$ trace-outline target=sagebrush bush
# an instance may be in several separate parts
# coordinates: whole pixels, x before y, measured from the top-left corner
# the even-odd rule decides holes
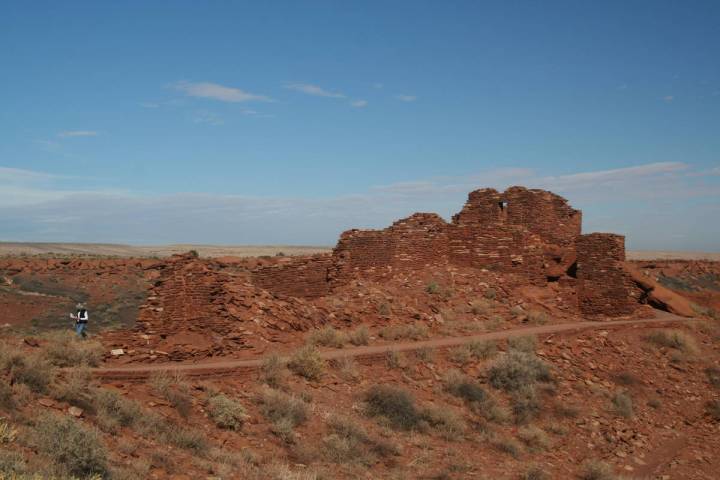
[[[466,429],[466,426],[462,419],[452,410],[446,407],[429,407],[421,410],[420,415],[423,423],[425,423],[433,430],[439,433],[445,440],[457,440],[462,437]]]
[[[9,373],[11,379],[11,383],[21,383],[25,385],[33,392],[43,394],[47,393],[50,385],[55,377],[55,369],[46,361],[36,354],[26,355],[19,351],[7,352],[3,359],[3,369]]]
[[[695,340],[691,335],[680,330],[659,330],[654,332],[653,332],[647,336],[648,341],[657,345],[675,349],[689,355],[694,355],[698,353],[699,349]]]
[[[384,339],[393,341],[403,339],[420,340],[428,337],[428,330],[426,326],[422,324],[408,324],[404,325],[387,326],[378,333]]]
[[[244,408],[240,402],[223,394],[219,394],[213,396],[208,399],[208,409],[210,416],[217,426],[221,428],[233,430],[239,430],[248,416]]]
[[[616,477],[610,465],[601,461],[594,460],[590,460],[583,463],[579,477],[582,480],[616,480]]]
[[[415,404],[414,398],[410,393],[403,389],[389,385],[375,385],[365,393],[364,398],[367,407],[365,412],[369,415],[375,417],[383,417],[387,419],[393,427],[404,430],[409,430],[417,426],[421,419],[420,413]]]
[[[309,415],[307,404],[299,398],[271,388],[265,388],[258,397],[261,412],[265,417],[273,423],[273,432],[290,443],[294,438],[294,428],[306,421]]]
[[[287,362],[278,355],[276,354],[272,354],[263,360],[260,370],[261,370],[262,378],[267,385],[273,388],[279,388],[285,385],[287,374]]]
[[[522,336],[508,338],[508,346],[509,350],[530,353],[534,353],[537,347],[537,337],[530,335]]]
[[[108,389],[102,388],[96,391],[94,397],[94,403],[96,411],[96,416],[99,426],[104,430],[111,432],[115,431],[117,426],[130,426],[139,421],[144,414],[140,406],[137,402],[126,398],[116,391]]]
[[[157,394],[169,402],[178,412],[183,417],[187,417],[190,412],[192,404],[192,397],[190,393],[190,387],[183,376],[176,372],[163,371],[153,374],[150,378],[150,384],[155,392]]]
[[[40,416],[34,428],[34,444],[38,452],[52,462],[52,466],[58,473],[83,477],[95,475],[105,476],[108,472],[107,455],[101,436],[96,429],[85,426],[73,417],[51,414]]]
[[[492,444],[496,449],[500,451],[508,454],[515,458],[519,458],[522,448],[520,444],[515,440],[511,438],[502,437],[494,440]]]
[[[482,402],[486,401],[488,397],[487,393],[478,382],[474,381],[457,370],[449,370],[444,377],[444,388],[447,392],[468,402]]]
[[[4,381],[0,381],[0,409],[5,410],[13,410],[16,406],[16,402],[13,396],[13,391],[10,385]]]
[[[720,421],[720,400],[714,400],[706,402],[706,410],[712,419],[716,421]]]
[[[357,363],[353,357],[349,356],[338,359],[334,362],[338,369],[339,369],[339,373],[342,378],[347,381],[356,381],[360,376],[360,372],[358,368]]]
[[[103,357],[105,350],[101,343],[93,340],[81,339],[71,332],[64,331],[60,332],[53,332],[46,335],[47,343],[43,349],[43,354],[48,361],[52,364],[59,367],[86,366],[94,367],[98,366]]]
[[[451,362],[456,363],[460,365],[464,365],[471,361],[472,355],[468,346],[464,345],[460,345],[451,349],[448,353],[448,358]]]
[[[164,441],[180,448],[191,451],[199,455],[204,455],[207,451],[209,447],[207,439],[203,433],[197,430],[176,425],[170,425],[168,429],[163,436]]]
[[[475,315],[483,315],[488,313],[492,310],[493,304],[491,300],[479,300],[471,303],[470,312]]]
[[[540,428],[533,426],[528,426],[519,429],[517,434],[519,439],[526,445],[528,449],[534,452],[546,450],[550,445],[550,441],[546,433]]]
[[[288,368],[296,374],[311,380],[317,380],[321,378],[325,367],[325,362],[317,351],[313,346],[309,345],[300,348],[293,354],[288,363]]]
[[[511,351],[495,362],[489,371],[489,380],[492,386],[509,392],[517,390],[525,386],[534,384],[539,381],[549,382],[552,378],[550,371],[547,365],[533,354],[520,351]]]
[[[720,369],[713,367],[709,367],[705,369],[706,375],[711,386],[715,388],[720,389]],[[0,393],[0,400],[1,398],[1,391]]]
[[[539,466],[535,465],[528,468],[528,470],[521,475],[521,480],[550,480],[551,477]]]
[[[309,344],[319,346],[325,346],[337,348],[342,348],[347,340],[346,335],[329,325],[318,330],[314,330],[309,336],[308,341]]]
[[[355,462],[369,465],[372,460],[370,456],[369,447],[371,441],[366,431],[358,424],[348,418],[334,415],[328,419],[327,425],[330,433],[323,438],[323,451],[325,456],[331,461],[337,463],[351,463]]]
[[[536,388],[532,385],[526,385],[511,392],[511,406],[513,413],[515,416],[515,422],[519,424],[524,424],[535,418],[539,413],[541,409],[540,399],[538,397]]]
[[[627,393],[621,392],[616,392],[611,399],[612,404],[614,412],[621,416],[625,418],[630,418],[634,415],[633,403],[632,399]]]
[[[491,339],[486,341],[474,341],[468,344],[467,346],[473,358],[484,360],[492,358],[496,355],[497,351],[497,343]]]
[[[362,325],[348,334],[348,338],[351,344],[357,346],[368,345],[370,338],[370,334],[369,330],[367,326]]]
[[[92,376],[90,371],[86,367],[81,367],[67,372],[64,379],[56,384],[51,395],[56,399],[61,400],[78,407],[88,410],[93,409],[93,392],[91,386]]]

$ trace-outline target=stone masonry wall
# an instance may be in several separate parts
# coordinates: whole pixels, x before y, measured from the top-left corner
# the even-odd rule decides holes
[[[291,258],[285,263],[261,267],[253,271],[252,276],[253,284],[277,294],[296,297],[311,298],[327,295],[330,291],[330,285],[328,279],[328,275],[332,260],[331,255],[322,254],[304,258]]]
[[[576,240],[577,262],[577,279],[578,305],[581,313],[588,315],[620,316],[630,314],[634,309],[630,294],[631,281],[623,266],[625,255],[624,236],[606,233],[593,233],[586,235],[582,235]]]

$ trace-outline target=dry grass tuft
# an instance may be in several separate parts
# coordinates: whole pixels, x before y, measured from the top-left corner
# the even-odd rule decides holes
[[[533,426],[529,426],[518,429],[518,437],[527,447],[531,452],[537,452],[546,450],[550,447],[551,443],[546,433],[540,428]]]
[[[428,337],[428,328],[423,324],[408,324],[404,325],[388,326],[383,328],[379,333],[380,337],[386,340],[396,341],[401,339],[420,340]]]
[[[544,362],[536,357],[533,353],[511,350],[508,354],[499,359],[489,370],[489,379],[492,386],[509,392],[515,391],[539,381],[547,382],[553,380],[548,366]]]
[[[325,362],[317,351],[313,346],[309,345],[299,349],[293,354],[288,363],[288,368],[296,374],[310,380],[317,380],[321,378],[325,367]]]
[[[613,411],[619,415],[625,418],[630,418],[634,415],[633,403],[632,399],[627,393],[623,392],[616,392],[611,399]]]
[[[537,347],[537,337],[530,335],[525,335],[527,336],[512,337],[508,339],[508,347],[510,351],[516,351],[530,353],[534,353]]]
[[[59,367],[86,366],[94,367],[98,366],[103,357],[105,350],[101,343],[93,340],[81,339],[71,332],[62,331],[64,332],[53,332],[46,335],[48,341],[43,350],[43,354],[48,361],[52,364]]]
[[[368,390],[365,394],[366,412],[369,416],[376,417],[383,417],[387,419],[391,426],[398,429],[405,430],[409,430],[417,426],[422,419],[419,411],[416,406],[414,397],[408,392],[400,388],[388,385],[375,385]]]
[[[319,330],[315,330],[309,335],[308,342],[310,345],[319,346],[324,346],[336,348],[342,348],[348,340],[346,335],[340,331],[328,325]]]
[[[581,468],[581,472],[579,476],[579,480],[618,480],[611,467],[606,463],[595,460],[591,460],[584,463]]]
[[[350,332],[348,336],[350,343],[356,346],[369,345],[370,335],[369,328],[363,325]]]
[[[471,354],[473,358],[480,360],[485,360],[493,358],[497,353],[497,343],[491,339],[486,341],[475,341],[468,344],[467,347]]]
[[[305,402],[295,396],[287,394],[281,391],[268,388],[262,391],[258,399],[260,405],[261,413],[269,420],[273,423],[273,432],[288,443],[294,442],[294,428],[306,421],[309,415],[308,408]]]
[[[679,351],[687,355],[696,355],[700,351],[694,338],[689,334],[680,330],[658,330],[647,336],[647,340],[656,345],[671,348]]]
[[[190,386],[182,375],[176,372],[162,371],[152,375],[150,378],[150,384],[155,392],[170,403],[178,412],[183,418],[189,415],[192,405],[192,397],[190,394]]]
[[[287,363],[277,354],[272,354],[263,360],[260,370],[261,372],[262,378],[267,385],[272,388],[280,388],[284,386],[287,379],[287,369],[286,371]]]

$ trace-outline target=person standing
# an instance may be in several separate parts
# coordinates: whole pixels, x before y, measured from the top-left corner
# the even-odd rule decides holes
[[[71,318],[75,319],[75,328],[77,336],[82,338],[86,338],[86,330],[89,317],[88,311],[85,305],[79,302],[76,306],[77,310],[77,314],[70,314]]]

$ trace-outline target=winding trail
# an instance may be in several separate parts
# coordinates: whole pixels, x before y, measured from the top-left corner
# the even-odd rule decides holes
[[[324,359],[329,360],[351,357],[372,362],[372,359],[384,356],[389,351],[399,352],[417,350],[424,348],[445,349],[477,341],[492,340],[499,340],[528,335],[541,335],[595,329],[606,330],[621,327],[631,326],[635,327],[654,326],[693,320],[665,312],[657,311],[655,318],[650,319],[607,321],[586,321],[560,324],[526,327],[465,336],[439,338],[420,341],[400,342],[389,344],[326,350],[319,352]],[[196,363],[137,364],[121,366],[99,367],[91,370],[95,377],[104,380],[140,381],[159,371],[179,372],[188,377],[247,377],[252,375],[263,362],[266,357],[251,359],[213,360]]]

